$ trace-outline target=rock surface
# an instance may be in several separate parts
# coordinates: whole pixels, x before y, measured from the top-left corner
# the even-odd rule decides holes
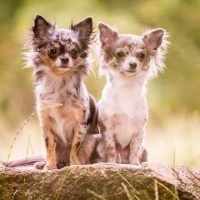
[[[178,200],[200,200],[200,169],[185,167],[173,167],[157,164],[144,164],[140,169],[130,165],[108,164],[99,163],[91,165],[66,167],[60,170],[56,170],[45,172],[37,170],[25,168],[23,169],[0,169],[0,199],[14,199],[19,200],[23,199],[34,200],[38,199],[73,200],[93,200],[97,199],[106,200],[154,200],[171,200],[169,199]]]

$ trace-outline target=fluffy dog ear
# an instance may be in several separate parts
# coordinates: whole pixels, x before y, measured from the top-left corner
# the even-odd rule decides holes
[[[159,29],[154,29],[146,32],[142,34],[142,38],[147,47],[148,52],[149,50],[149,55],[151,56],[151,60],[150,62],[151,66],[152,76],[156,76],[158,73],[163,71],[165,67],[164,61],[167,50],[169,43],[168,39],[169,35],[168,34],[164,29],[158,28]]]
[[[103,23],[99,23],[98,28],[100,32],[100,39],[102,46],[110,46],[114,40],[115,41],[118,37],[118,33],[109,26]]]
[[[35,19],[34,20],[34,25],[32,29],[33,32],[35,37],[37,38],[41,38],[45,37],[48,33],[49,29],[52,28],[52,24],[50,23],[41,16],[40,15],[36,15]]]
[[[163,38],[165,31],[164,29],[158,28],[160,29],[155,29],[144,33],[143,35],[143,39],[144,41],[147,45],[149,49],[153,50],[157,50],[160,46],[163,40]]]
[[[87,48],[87,47],[89,44],[90,43],[91,35],[93,31],[93,21],[91,17],[88,17],[86,18],[77,24],[73,25],[71,25],[71,30],[72,30],[76,33],[77,33],[79,39],[83,47],[83,48]]]

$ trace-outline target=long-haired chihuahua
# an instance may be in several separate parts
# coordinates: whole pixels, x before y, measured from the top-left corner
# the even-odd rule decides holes
[[[166,31],[160,28],[147,31],[140,36],[124,34],[120,34],[108,25],[101,23],[99,24],[100,38],[100,51],[101,55],[100,62],[100,72],[106,75],[107,81],[102,93],[102,96],[98,104],[99,114],[99,122],[100,130],[103,139],[99,144],[97,148],[101,161],[115,163],[127,163],[139,166],[141,162],[147,161],[147,151],[144,145],[144,132],[148,117],[148,110],[146,98],[146,86],[149,79],[164,69],[164,56],[166,52],[168,44]]]
[[[29,40],[30,47],[29,51],[25,54],[28,66],[33,66],[33,74],[35,85],[36,107],[41,128],[43,133],[46,149],[46,168],[49,169],[59,168],[71,164],[84,164],[89,163],[90,157],[95,145],[95,139],[87,133],[91,131],[91,127],[95,124],[97,112],[94,99],[88,92],[84,83],[84,81],[87,76],[91,66],[88,54],[88,47],[92,40],[93,25],[92,18],[89,17],[78,23],[70,26],[68,29],[59,29],[53,24],[49,22],[41,16],[37,15],[35,18],[30,41]]]

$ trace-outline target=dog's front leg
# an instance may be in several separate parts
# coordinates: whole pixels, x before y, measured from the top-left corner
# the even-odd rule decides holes
[[[73,128],[73,132],[72,141],[70,155],[70,165],[80,165],[81,163],[78,157],[78,152],[77,145],[80,141],[80,135],[79,137],[80,131],[80,129],[78,125],[77,125]]]
[[[117,158],[116,160],[117,155],[116,150],[116,144],[114,135],[110,133],[112,132],[109,131],[105,131],[103,135],[104,135],[104,139],[107,152],[107,162],[110,163],[116,163],[117,161],[116,162]]]
[[[45,166],[47,170],[56,169],[57,169],[56,151],[56,143],[53,135],[51,131],[50,130],[46,130],[45,137],[45,143],[47,151],[46,160],[47,160],[46,165],[47,166]]]
[[[46,154],[46,164],[45,168],[48,170],[55,169],[57,168],[57,164],[56,149],[56,145],[54,133],[52,129],[51,128],[51,124],[49,120],[48,112],[45,108],[45,110],[43,110],[39,113],[40,117],[41,128],[42,128],[44,140],[45,140]]]
[[[140,165],[139,160],[139,156],[141,149],[143,140],[144,132],[142,129],[141,131],[139,131],[135,133],[134,134],[131,140],[130,145],[130,149],[129,160],[130,164],[137,165],[139,166]]]

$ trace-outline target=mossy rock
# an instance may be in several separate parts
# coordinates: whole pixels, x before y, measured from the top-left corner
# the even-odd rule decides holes
[[[0,199],[4,200],[14,199],[19,200],[23,199],[34,200],[41,199],[54,200],[94,200],[98,199],[107,200],[152,200],[171,200],[182,199],[187,200],[200,199],[200,169],[197,169],[185,167],[173,167],[157,164],[145,164],[140,168],[135,168],[134,166],[128,165],[109,164],[97,163],[99,164],[66,167],[60,170],[54,170],[46,172],[27,168],[19,169],[14,168],[0,169]]]

